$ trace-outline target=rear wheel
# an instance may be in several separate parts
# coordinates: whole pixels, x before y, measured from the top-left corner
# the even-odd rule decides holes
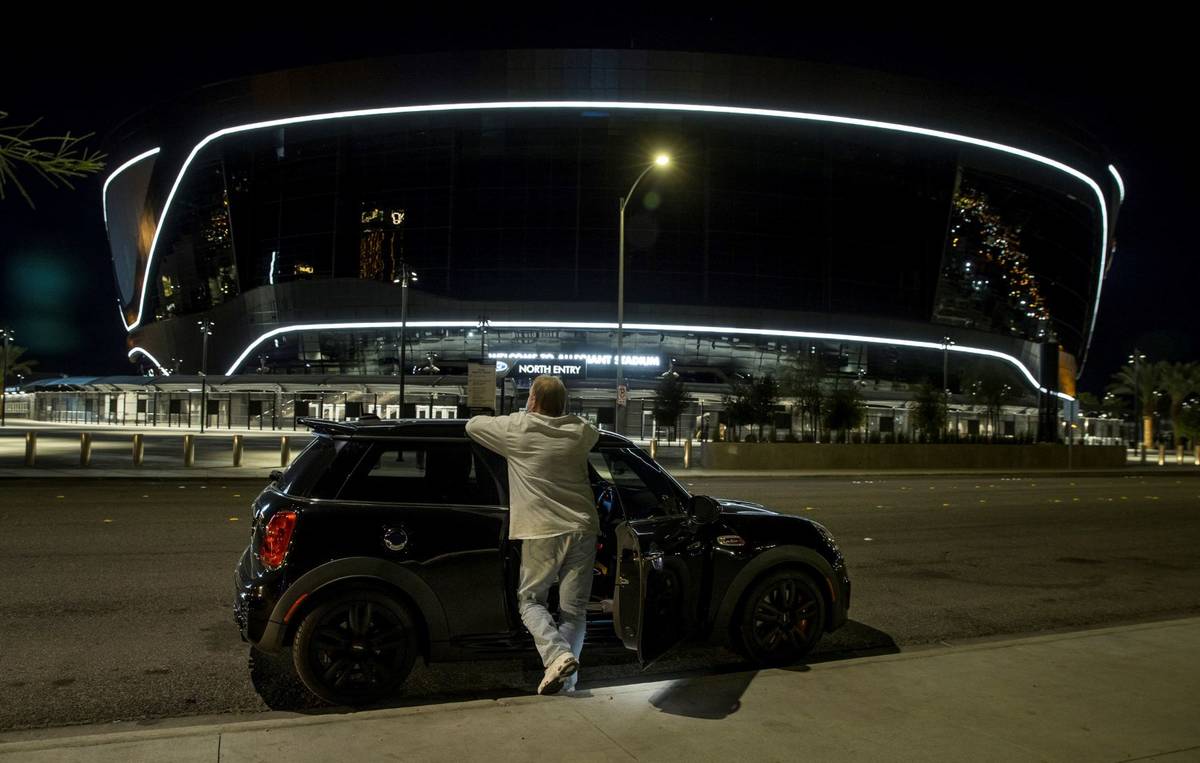
[[[747,658],[761,665],[785,665],[798,661],[813,649],[824,630],[826,616],[825,603],[818,587],[808,575],[797,570],[786,569],[769,574],[750,588],[744,599],[733,633],[735,644]]]
[[[329,703],[353,706],[372,704],[388,697],[399,689],[412,669],[418,649],[416,622],[407,606],[386,593],[369,589],[352,589],[336,595],[307,614],[297,630],[292,649],[293,661],[298,675],[310,691]]]

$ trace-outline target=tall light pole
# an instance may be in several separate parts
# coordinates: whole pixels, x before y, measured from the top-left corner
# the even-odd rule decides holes
[[[1139,445],[1141,463],[1145,463],[1146,458],[1143,415],[1139,405],[1140,393],[1140,362],[1146,358],[1135,346],[1134,353],[1129,357],[1134,369],[1134,407],[1135,429],[1135,440]]]
[[[948,386],[948,348],[954,343],[949,336],[943,336],[943,404],[946,413],[945,428],[944,434],[948,434],[950,424],[949,417],[949,404],[950,392]]]
[[[400,276],[394,279],[392,283],[399,283],[401,287],[401,322],[399,346],[399,386],[398,419],[403,419],[405,392],[406,338],[408,292],[410,283],[418,280],[417,274],[410,269],[402,253],[399,262]]]
[[[9,358],[10,342],[13,338],[11,331],[4,328],[0,328],[0,336],[3,340],[3,361],[2,370],[0,370],[0,426],[6,426],[6,402],[7,376],[9,365]]]
[[[625,237],[625,209],[637,186],[649,171],[657,167],[664,167],[670,163],[670,157],[665,154],[659,154],[654,161],[645,167],[631,186],[628,193],[619,200],[619,253],[618,276],[618,318],[616,371],[617,393],[617,403],[615,407],[615,427],[618,434],[622,433],[623,425],[621,390],[624,385],[623,368],[623,323],[624,301],[624,259]]]
[[[202,335],[202,355],[200,372],[202,381],[201,418],[201,433],[205,432],[207,417],[207,356],[208,340],[212,333],[211,329],[214,323],[211,319],[205,319],[197,322]]]
[[[479,315],[478,322],[480,332],[481,352],[481,362],[486,362],[486,332],[490,322],[486,315]]]

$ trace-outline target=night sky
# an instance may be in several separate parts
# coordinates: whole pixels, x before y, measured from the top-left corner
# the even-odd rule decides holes
[[[1076,29],[1070,24],[1045,24],[1039,32],[981,17],[933,32],[927,24],[891,28],[809,17],[645,16],[626,22],[607,16],[525,19],[509,16],[470,21],[417,17],[398,8],[393,12],[376,11],[356,19],[301,26],[289,21],[241,21],[237,29],[202,19],[169,21],[161,34],[134,31],[150,19],[52,33],[13,25],[0,48],[0,110],[9,112],[8,125],[43,117],[42,132],[95,133],[94,148],[117,122],[143,107],[204,84],[257,73],[336,60],[440,50],[521,47],[628,47],[778,56],[858,67],[946,82],[1021,101],[1085,128],[1111,150],[1126,182],[1127,198],[1119,220],[1117,257],[1105,285],[1098,324],[1081,389],[1098,392],[1135,345],[1153,359],[1200,360],[1193,304],[1200,278],[1195,241],[1200,201],[1193,178],[1197,167],[1189,98],[1195,91],[1194,43],[1180,25],[1123,20],[1107,28]],[[11,186],[0,204],[0,325],[12,328],[44,370],[72,374],[128,373],[99,199],[103,175],[79,181],[74,191],[50,188],[37,177],[22,176],[38,207],[31,210]]]

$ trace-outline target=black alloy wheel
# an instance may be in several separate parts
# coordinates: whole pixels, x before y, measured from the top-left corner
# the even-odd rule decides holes
[[[752,587],[744,599],[736,630],[737,642],[745,656],[761,665],[785,665],[798,661],[813,649],[824,630],[826,619],[825,602],[815,583],[808,575],[796,570],[785,570],[768,575]]]
[[[296,672],[311,692],[327,702],[337,705],[357,706],[373,704],[388,697],[399,689],[412,669],[418,649],[417,631],[414,620],[407,606],[381,591],[362,589],[343,592],[322,603],[306,615],[297,631],[292,650]]]

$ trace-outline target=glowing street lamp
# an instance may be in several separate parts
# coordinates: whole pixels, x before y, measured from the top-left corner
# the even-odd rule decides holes
[[[622,433],[623,418],[620,411],[622,403],[620,389],[624,386],[623,367],[623,325],[624,303],[624,261],[625,239],[625,209],[637,186],[649,171],[657,167],[666,167],[670,162],[669,154],[659,153],[653,162],[645,167],[631,186],[628,193],[619,200],[619,253],[618,276],[618,315],[616,372],[617,394],[617,404],[615,408],[616,432]]]

